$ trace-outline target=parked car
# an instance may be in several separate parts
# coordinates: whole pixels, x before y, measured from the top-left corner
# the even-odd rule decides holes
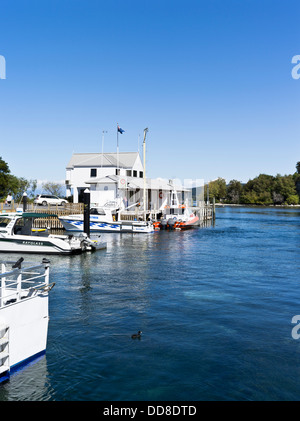
[[[49,205],[63,205],[67,203],[68,203],[68,201],[57,196],[48,194],[43,194],[37,196],[34,201],[35,204],[40,205],[46,206]]]

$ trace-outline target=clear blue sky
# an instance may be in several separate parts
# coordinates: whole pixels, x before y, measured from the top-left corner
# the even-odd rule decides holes
[[[126,131],[119,138],[120,151],[137,151],[139,135],[141,146],[144,127],[149,127],[147,142],[147,176],[153,177],[212,180],[220,176],[228,180],[235,179],[245,182],[261,173],[274,175],[294,173],[296,162],[300,160],[300,81],[291,77],[292,57],[300,53],[300,2],[290,0],[121,0],[2,0],[0,14],[0,54],[6,58],[6,79],[0,81],[0,155],[9,165],[12,174],[30,179],[57,181],[64,180],[66,166],[73,152],[102,152],[102,130],[106,130],[104,145],[104,152],[116,151],[116,127],[117,123]]]

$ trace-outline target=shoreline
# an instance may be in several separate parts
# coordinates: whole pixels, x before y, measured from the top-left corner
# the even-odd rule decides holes
[[[227,206],[234,207],[261,207],[268,208],[266,207],[283,208],[300,208],[300,204],[296,205],[270,205],[252,204],[239,204],[215,203],[215,207],[223,207]]]

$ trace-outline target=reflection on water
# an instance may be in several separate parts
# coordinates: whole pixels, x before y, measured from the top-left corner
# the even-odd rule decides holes
[[[19,370],[12,375],[8,381],[0,384],[0,401],[29,401],[50,400],[54,394],[51,385],[48,381],[48,376],[46,356],[40,357],[25,367]]]

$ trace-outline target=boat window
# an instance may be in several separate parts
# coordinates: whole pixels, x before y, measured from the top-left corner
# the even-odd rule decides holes
[[[0,218],[0,227],[6,227],[9,223],[11,220],[12,219],[6,218],[2,218],[4,217]]]
[[[104,213],[103,209],[99,208],[95,209],[97,208],[91,208],[90,213],[92,215],[105,215],[105,211]]]
[[[32,219],[30,218],[19,218],[16,222],[14,228],[14,232],[15,234],[24,235],[30,235],[32,234],[31,230],[32,226]]]

